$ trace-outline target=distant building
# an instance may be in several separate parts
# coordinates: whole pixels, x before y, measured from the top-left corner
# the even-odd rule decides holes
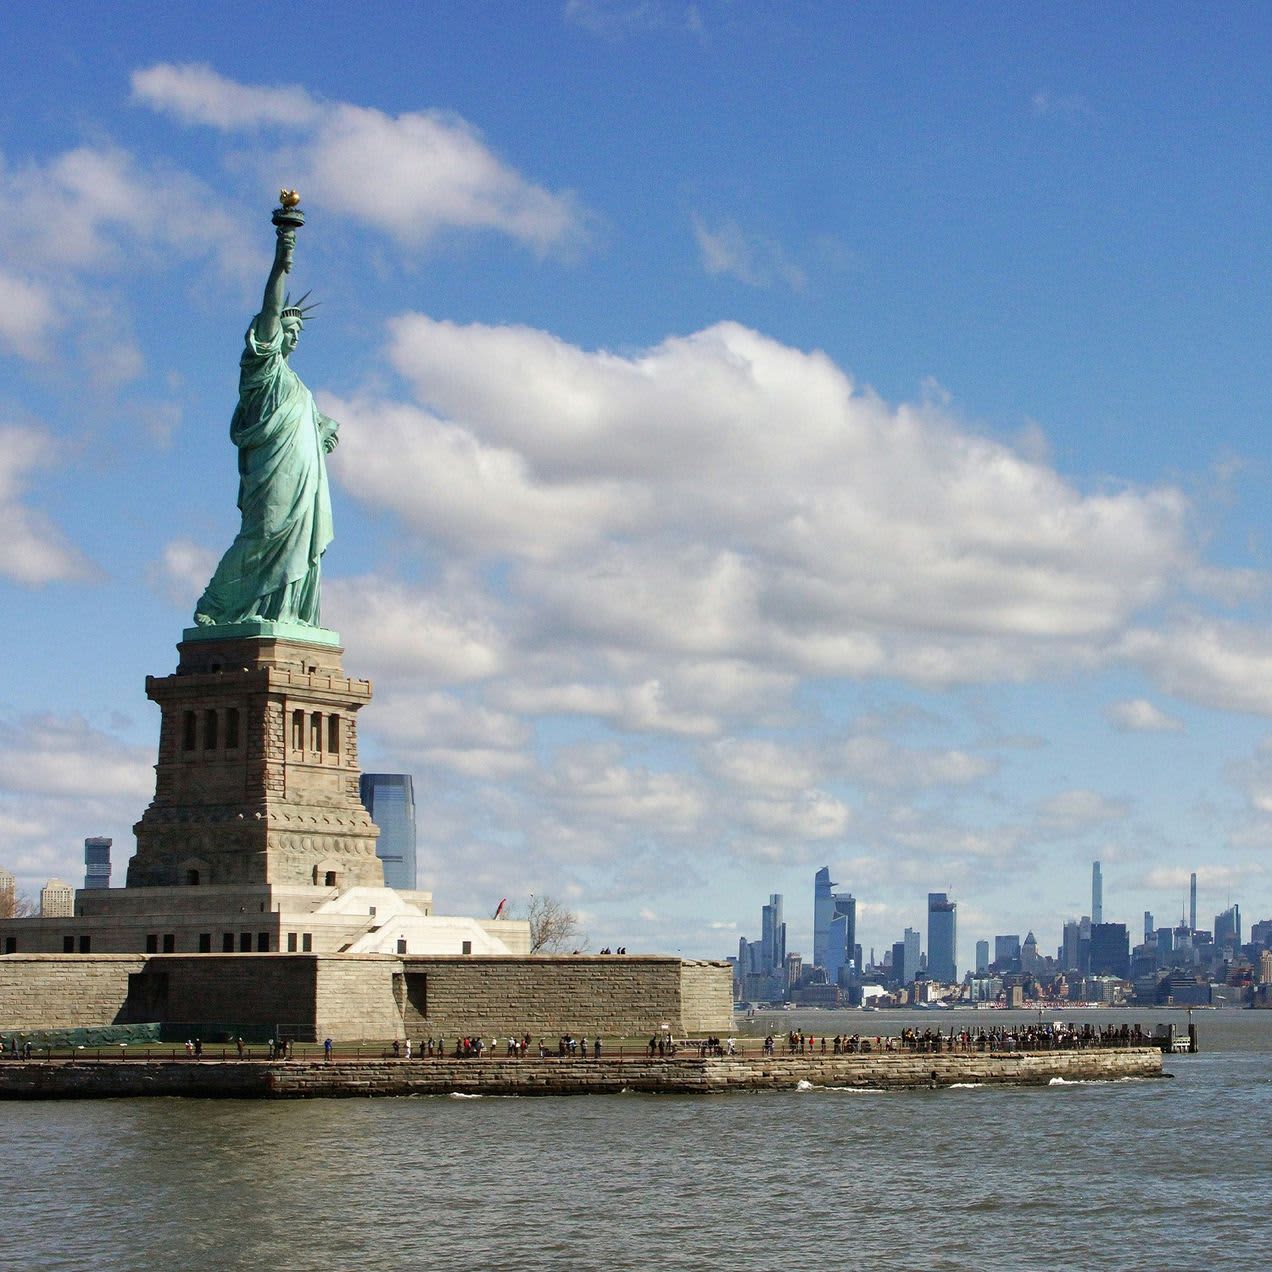
[[[6,918],[12,916],[17,901],[16,878],[12,873],[0,867],[0,917]]]
[[[1093,925],[1102,923],[1102,873],[1100,861],[1094,861],[1092,865],[1092,899],[1091,920]]]
[[[815,874],[814,915],[814,964],[825,970],[828,983],[839,984],[846,979],[845,968],[851,976],[861,972],[860,959],[856,946],[856,902],[851,893],[835,893],[828,867],[823,867]]]
[[[1154,921],[1154,917],[1151,911],[1145,910],[1143,917],[1143,932],[1144,940],[1147,941],[1154,937],[1155,932]]]
[[[1090,976],[1095,977],[1106,976],[1128,978],[1130,970],[1130,948],[1128,931],[1125,924],[1111,923],[1091,923]]]
[[[111,867],[111,848],[113,842],[112,838],[95,836],[84,839],[84,856],[85,868],[84,889],[108,889],[110,885]]]
[[[363,805],[380,831],[376,846],[376,854],[383,866],[385,886],[402,891],[415,891],[417,884],[415,807],[412,776],[408,774],[363,773],[360,778],[360,797]]]
[[[1241,945],[1241,924],[1239,906],[1234,904],[1220,914],[1215,916],[1214,925],[1214,945],[1221,949],[1227,947],[1235,949]]]
[[[1035,974],[1040,970],[1040,961],[1038,953],[1037,941],[1032,931],[1029,931],[1021,948],[1020,957],[1020,969],[1022,973]]]
[[[74,890],[69,884],[57,879],[50,879],[42,889],[40,895],[40,917],[54,917],[59,918],[74,917]]]
[[[989,966],[989,941],[983,939],[976,942],[976,972],[978,976],[983,975],[987,970]]]
[[[1190,876],[1189,929],[1193,931],[1197,930],[1197,877],[1196,872],[1192,872]]]
[[[952,983],[957,980],[956,957],[957,940],[956,929],[956,917],[957,903],[948,899],[946,892],[928,893],[928,971],[932,979],[945,983]]]
[[[1020,971],[1021,940],[1018,934],[1008,934],[1006,935],[996,935],[994,939],[994,962],[1000,972]]]
[[[761,906],[760,967],[766,972],[783,966],[785,957],[784,942],[783,902],[781,894],[770,894],[769,902]]]

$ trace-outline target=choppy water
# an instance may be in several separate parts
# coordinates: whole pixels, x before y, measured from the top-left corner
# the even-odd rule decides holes
[[[1267,1208],[1272,1172],[1265,1134],[1272,1105],[1272,1013],[1198,1013],[1203,1054],[1168,1059],[1174,1081],[877,1093],[818,1090],[696,1098],[646,1096],[278,1102],[149,1100],[0,1105],[3,1176],[0,1266],[82,1269],[199,1268],[746,1268],[833,1267],[1059,1269],[1264,1266],[1268,1257]],[[894,1032],[914,1014],[783,1013],[782,1023],[824,1031]]]

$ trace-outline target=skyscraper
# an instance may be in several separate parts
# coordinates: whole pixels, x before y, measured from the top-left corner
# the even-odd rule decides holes
[[[84,889],[108,889],[110,885],[112,839],[108,837],[89,837],[84,840],[84,854],[85,868]]]
[[[860,972],[858,947],[856,940],[856,901],[851,893],[836,893],[833,898],[834,904],[826,968],[828,981],[833,984],[839,984],[844,981],[845,969],[854,974]]]
[[[994,962],[1000,972],[1012,972],[1020,970],[1021,942],[1018,934],[996,935],[994,939]]]
[[[976,971],[978,975],[986,972],[989,965],[989,940],[982,939],[976,942]]]
[[[828,956],[828,946],[831,934],[830,927],[834,911],[833,890],[836,885],[831,881],[828,867],[823,866],[816,872],[814,892],[813,964],[826,969],[829,977]]]
[[[1102,877],[1101,864],[1098,860],[1092,863],[1092,901],[1091,920],[1093,925],[1103,923],[1102,912]]]
[[[1239,906],[1235,903],[1214,918],[1214,945],[1218,950],[1226,946],[1235,948],[1241,945],[1241,924]]]
[[[412,776],[408,774],[363,773],[360,778],[360,798],[369,815],[380,831],[376,846],[376,853],[383,865],[385,886],[410,892],[416,888],[416,827]]]
[[[74,890],[69,884],[57,879],[50,879],[40,891],[40,917],[72,917],[74,913]]]
[[[813,964],[824,969],[829,984],[840,984],[844,966],[852,964],[855,971],[861,971],[856,965],[856,901],[851,893],[835,893],[828,867],[822,867],[815,875],[814,904]]]
[[[1030,974],[1035,973],[1039,970],[1040,964],[1036,937],[1033,932],[1029,930],[1021,947],[1020,954],[1020,969],[1023,973]]]
[[[921,956],[921,933],[917,930],[907,927],[904,931],[904,983],[912,982],[916,977],[919,971]]]
[[[780,971],[784,969],[786,957],[786,926],[783,919],[783,898],[781,894],[771,894],[769,903],[762,908],[761,954],[765,972]]]
[[[1190,878],[1189,924],[1189,930],[1195,932],[1197,929],[1197,877],[1196,872],[1192,872]]]
[[[1152,912],[1145,910],[1143,916],[1144,922],[1143,926],[1144,938],[1147,941],[1154,936],[1155,931],[1154,918]]]
[[[928,970],[933,980],[951,984],[957,980],[956,959],[956,902],[949,900],[946,893],[928,893]]]
[[[1090,974],[1095,975],[1110,975],[1123,978],[1129,976],[1130,962],[1130,952],[1129,935],[1125,924],[1111,923],[1093,924],[1091,928],[1090,949]]]

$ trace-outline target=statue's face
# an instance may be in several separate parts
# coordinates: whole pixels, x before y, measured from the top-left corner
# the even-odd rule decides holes
[[[283,346],[283,356],[286,357],[294,350],[298,343],[303,325],[294,319],[285,319],[282,324]]]

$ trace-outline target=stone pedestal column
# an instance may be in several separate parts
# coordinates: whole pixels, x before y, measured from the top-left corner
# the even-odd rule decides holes
[[[383,871],[375,852],[378,831],[360,801],[356,714],[371,698],[371,683],[344,676],[338,645],[274,636],[211,638],[186,636],[175,675],[147,678],[146,692],[162,711],[155,798],[136,826],[137,852],[128,865],[127,886],[246,885],[383,886]]]

